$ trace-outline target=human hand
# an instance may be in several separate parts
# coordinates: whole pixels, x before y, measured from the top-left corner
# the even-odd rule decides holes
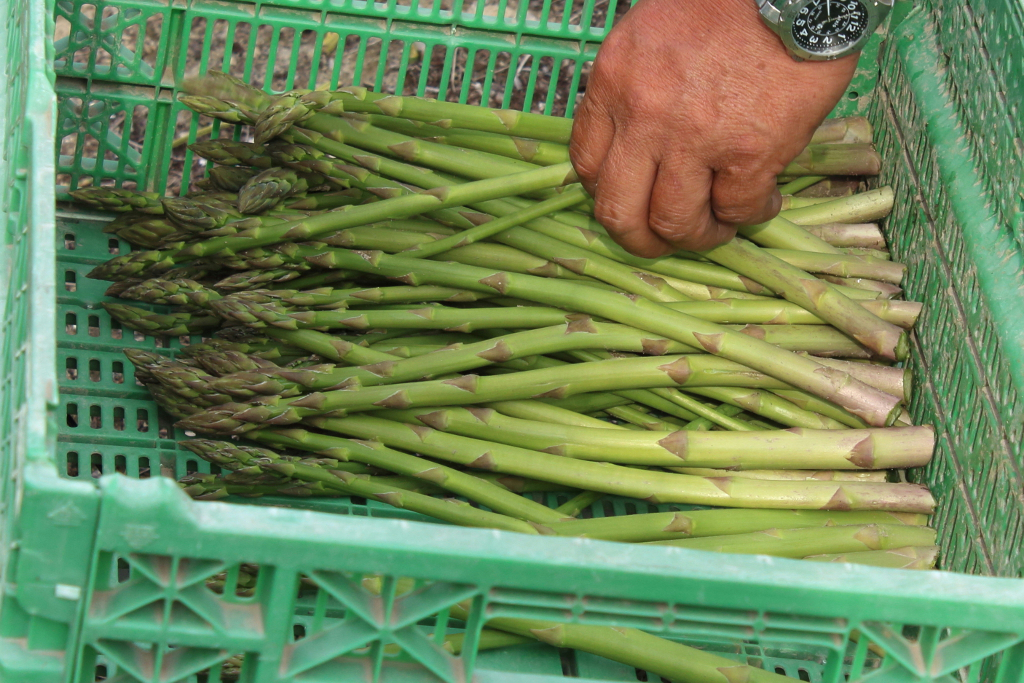
[[[682,249],[701,251],[723,244],[735,235],[735,226],[768,221],[778,213],[782,200],[776,188],[776,177],[810,141],[812,134],[842,96],[856,69],[857,55],[830,62],[797,62],[789,56],[778,37],[764,25],[752,0],[640,0],[608,35],[595,60],[585,95],[575,117],[569,154],[584,185],[595,199],[595,216],[619,244],[636,255],[654,258]]]

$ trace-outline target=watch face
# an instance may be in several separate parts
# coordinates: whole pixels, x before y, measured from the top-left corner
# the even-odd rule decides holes
[[[857,42],[867,30],[869,22],[868,10],[860,0],[813,0],[800,10],[793,23],[792,34],[796,45],[812,53],[825,53],[838,52]]]

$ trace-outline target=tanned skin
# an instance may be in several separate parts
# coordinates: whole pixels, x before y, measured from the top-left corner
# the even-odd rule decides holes
[[[654,258],[682,249],[702,251],[719,245],[734,237],[737,225],[757,224],[774,218],[782,203],[775,178],[809,142],[815,130],[840,99],[854,74],[857,54],[829,62],[798,62],[790,57],[779,38],[764,25],[752,0],[640,0],[610,33],[595,60],[584,99],[576,113],[570,149],[571,158],[586,188],[595,199],[595,216],[619,244],[636,255]]]

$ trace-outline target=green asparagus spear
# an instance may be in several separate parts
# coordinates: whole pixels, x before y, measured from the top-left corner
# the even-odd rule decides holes
[[[476,150],[542,165],[550,165],[569,161],[568,147],[561,144],[488,132],[454,128],[445,128],[411,120],[378,114],[368,114],[346,113],[344,117],[351,120],[365,122],[379,128],[446,145]]]
[[[291,196],[313,190],[324,185],[327,179],[316,174],[302,174],[290,169],[271,167],[253,176],[239,189],[238,210],[243,214],[259,214],[271,208]]]
[[[787,400],[767,391],[749,388],[735,387],[691,387],[688,393],[718,401],[739,408],[787,427],[813,429],[844,429],[848,426],[865,427],[864,423],[854,418],[855,424],[849,425],[813,411],[802,408]]]
[[[846,144],[859,143],[871,143],[873,139],[873,131],[870,122],[865,117],[841,117],[827,119],[819,125],[812,138],[811,144],[842,143]]]
[[[609,407],[603,411],[608,415],[622,421],[636,429],[651,431],[672,431],[677,428],[682,428],[686,423],[670,421],[674,418],[658,417],[642,409],[637,405]],[[629,428],[616,424],[624,430]]]
[[[275,268],[264,270],[253,270],[234,273],[218,281],[215,285],[216,289],[226,293],[243,293],[253,289],[261,290],[277,286],[291,285],[293,281],[302,277],[309,270],[289,268]],[[204,304],[209,304],[214,301],[224,297],[209,296]]]
[[[810,252],[837,254],[842,253],[837,248],[781,215],[771,221],[757,225],[739,227],[739,233],[761,247]],[[816,206],[806,207],[812,211]]]
[[[249,434],[250,438],[269,445],[288,446],[344,462],[356,462],[399,474],[424,480],[452,493],[484,505],[495,512],[531,522],[548,523],[562,519],[564,515],[498,485],[472,475],[413,455],[388,448],[377,442],[352,440],[307,431],[301,439],[287,439],[266,429]]]
[[[127,327],[154,336],[179,336],[200,334],[220,327],[221,320],[213,316],[194,315],[186,312],[159,314],[135,306],[110,302],[101,302],[101,306],[114,318]]]
[[[772,529],[752,533],[700,538],[689,538],[650,542],[654,545],[668,545],[691,549],[730,553],[761,554],[780,557],[801,558],[811,555],[885,550],[910,546],[933,546],[937,532],[927,527],[911,525],[870,524],[801,529]]]
[[[297,89],[282,94],[272,99],[263,97],[264,104],[260,107],[262,110],[256,123],[255,138],[258,143],[267,142],[289,130],[293,125],[307,120],[333,100],[332,94],[327,92],[303,89]]]
[[[269,153],[267,146],[254,143],[243,142],[224,139],[206,141],[193,143],[188,148],[197,155],[212,162],[225,166],[247,166],[262,169],[272,168],[275,164]]]
[[[605,494],[599,492],[587,491],[583,491],[556,508],[556,512],[562,515],[566,518],[571,518],[575,517],[585,510],[604,498]]]
[[[737,478],[705,478],[651,471],[581,460],[448,434],[434,429],[365,416],[343,418],[311,418],[307,423],[320,429],[361,438],[373,438],[393,448],[413,449],[423,454],[473,467],[549,481],[588,490],[641,499],[654,503],[680,503],[729,507],[749,507],[787,509],[859,510],[930,513],[935,501],[925,488],[911,484],[886,484],[812,481],[786,482]]]
[[[907,266],[871,257],[859,257],[840,254],[826,254],[778,249],[765,249],[766,252],[795,267],[810,273],[830,275],[843,278],[866,278],[896,284],[900,283],[906,271]]]
[[[211,303],[214,310],[225,319],[250,324],[252,319],[283,329],[444,329],[467,332],[479,329],[490,329],[500,325],[512,328],[529,328],[546,327],[564,322],[568,314],[564,310],[542,307],[461,309],[441,306],[428,306],[411,310],[294,310],[276,300],[272,300],[258,292],[241,292]]]
[[[894,201],[894,194],[891,188],[883,187],[877,189],[815,205],[792,209],[785,212],[783,218],[799,225],[808,225],[830,223],[860,223],[874,221],[885,217],[891,212]]]
[[[559,536],[580,536],[604,540],[634,543],[755,533],[775,529],[797,529],[870,524],[924,526],[927,521],[927,516],[918,514],[883,512],[832,512],[801,510],[701,510],[697,511],[656,513],[555,522],[547,526],[550,531]]]
[[[708,355],[686,355],[649,358],[627,358],[576,365],[571,364],[494,376],[465,375],[461,378],[386,384],[368,378],[362,388],[355,388],[365,373],[355,372],[334,385],[347,388],[307,394],[299,398],[281,400],[272,398],[277,393],[294,388],[286,382],[301,384],[322,381],[313,370],[275,373],[284,381],[275,381],[261,372],[251,383],[238,376],[214,383],[218,391],[260,391],[268,395],[258,405],[232,404],[192,417],[185,426],[191,429],[217,433],[243,433],[268,420],[275,424],[290,424],[303,418],[340,411],[354,412],[379,409],[478,404],[492,401],[550,397],[559,398],[587,392],[659,387],[714,385],[760,386],[770,388],[781,386],[776,380],[725,360]],[[394,357],[334,340],[332,346],[344,348],[347,354],[358,353],[365,358],[384,358],[368,374],[386,377],[396,364]],[[267,335],[313,332],[308,330],[288,331],[266,328]],[[502,353],[501,339],[494,343],[495,353]],[[425,357],[402,360],[408,366]],[[336,380],[342,374],[330,372],[330,380]]]
[[[215,378],[200,367],[194,367],[181,362],[162,359],[162,361],[148,366],[147,370],[158,383],[170,390],[180,397],[186,399],[196,406],[210,406],[223,403],[229,398],[209,388],[209,382]]]
[[[191,355],[207,372],[218,377],[240,372],[252,372],[270,369],[283,369],[278,365],[271,361],[255,356],[251,356],[235,350],[224,349],[200,351]]]
[[[431,257],[457,247],[465,246],[498,234],[507,229],[546,215],[554,211],[576,205],[589,198],[580,186],[571,186],[556,196],[538,203],[531,207],[498,219],[486,222],[472,229],[403,252],[403,256],[414,258]]]
[[[283,459],[276,452],[263,448],[249,447],[222,442],[194,439],[180,443],[202,457],[217,457],[233,459],[245,465],[255,466],[290,478],[322,484],[325,488],[349,495],[362,496],[457,524],[531,533],[538,533],[529,523],[499,514],[479,509],[457,501],[441,500],[429,496],[376,483],[341,469],[334,469],[329,465],[318,466],[307,462]]]
[[[687,413],[682,417],[687,418],[691,415],[705,418],[724,429],[735,431],[750,431],[754,428],[742,422],[722,413],[672,388],[659,387],[649,390],[653,395],[670,403],[675,407],[681,409]],[[570,356],[585,362],[591,362],[610,358],[610,354],[599,351],[591,351],[576,350],[568,352]],[[678,414],[674,409],[662,410],[671,414]]]
[[[898,327],[882,320],[828,284],[778,259],[746,240],[736,239],[705,253],[709,258],[754,279],[779,293],[786,299],[808,310],[850,336],[881,357],[896,361],[905,359],[909,352],[909,342],[906,333]]]
[[[513,401],[496,401],[483,406],[492,409],[508,416],[557,424],[623,430],[621,426],[553,405],[531,400],[517,400]]]
[[[925,465],[930,460],[934,446],[934,434],[930,427],[916,427],[858,430],[815,430],[793,429],[773,431],[731,432],[632,432],[560,425],[509,417],[487,408],[446,408],[442,409],[390,410],[381,414],[386,418],[430,427],[439,431],[587,460],[649,466],[687,466],[732,469],[897,469]]]
[[[171,239],[180,229],[164,217],[141,213],[121,213],[121,217],[131,217],[131,220],[121,221],[110,232],[138,247],[146,249],[153,249],[161,247],[166,239]],[[118,222],[116,218],[112,223]]]
[[[426,122],[442,128],[461,128],[568,144],[572,125],[572,120],[510,110],[492,109],[419,98],[390,96],[371,92],[362,88],[353,87],[336,94],[332,104],[324,111],[351,112],[381,114]]]
[[[930,569],[934,568],[939,552],[939,548],[933,545],[922,547],[907,547],[879,550],[812,555],[802,559],[823,562],[839,562],[899,569]]]
[[[209,170],[209,179],[211,184],[215,187],[226,192],[237,192],[242,189],[245,185],[258,172],[249,168],[229,166],[215,166]]]
[[[793,679],[646,633],[634,628],[569,624],[533,619],[500,617],[487,619],[487,623],[491,628],[533,638],[554,647],[573,649],[595,654],[679,683],[792,683]],[[464,620],[470,618],[469,603],[463,602],[451,609],[451,615]]]
[[[877,176],[881,169],[881,157],[874,149],[870,143],[852,143],[850,144],[812,144],[803,150],[779,175],[786,177],[812,175]]]
[[[757,479],[792,480],[850,481],[871,482],[879,483],[888,481],[888,473],[884,471],[816,471],[794,470],[747,470],[739,471],[702,468],[665,468],[671,471],[698,476],[730,476]]]
[[[895,398],[855,380],[846,374],[810,361],[806,364],[793,361],[800,357],[761,341],[678,312],[656,303],[589,288],[569,282],[559,282],[556,287],[540,278],[451,264],[442,264],[375,253],[360,253],[332,249],[311,260],[322,267],[339,267],[401,278],[411,284],[438,284],[482,291],[493,290],[502,294],[556,306],[570,306],[582,312],[603,317],[650,331],[741,363],[772,375],[801,389],[838,404],[872,425],[880,427],[890,423],[898,406]]]
[[[814,175],[810,176],[801,176],[794,179],[779,186],[778,190],[784,196],[789,195],[793,195],[816,185],[821,181],[826,180],[826,176]]]
[[[807,232],[838,248],[849,247],[865,248],[877,250],[882,250],[886,249],[885,239],[876,223],[824,223],[802,226]]]
[[[120,212],[137,211],[149,214],[162,214],[163,210],[160,204],[161,195],[157,193],[106,187],[87,187],[70,191],[70,195],[80,202],[100,210]]]
[[[234,101],[222,99],[215,96],[194,94],[179,94],[178,101],[195,112],[229,123],[254,124],[258,113],[249,106]]]
[[[246,341],[234,341],[214,338],[197,344],[192,344],[182,349],[181,353],[186,357],[193,357],[209,351],[232,351],[267,360],[276,362],[280,365],[288,359],[303,355],[307,355],[300,349],[283,344],[265,337],[256,336]]]
[[[904,368],[892,367],[861,362],[852,362],[828,358],[817,357],[817,362],[848,372],[862,381],[890,394],[898,397],[905,403],[909,404],[913,385],[913,379],[912,370],[908,367]]]
[[[524,192],[531,189],[556,187],[576,180],[575,174],[569,165],[557,165],[512,176],[463,184],[433,191],[398,197],[364,205],[348,206],[292,223],[246,230],[235,235],[194,243],[179,249],[172,248],[159,252],[138,252],[111,260],[93,270],[88,276],[98,279],[121,279],[134,276],[140,271],[152,268],[156,271],[198,258],[291,240],[305,240],[350,226],[361,225],[385,218],[401,218],[425,212]]]
[[[137,283],[117,294],[120,298],[152,304],[173,305],[202,305],[211,298],[220,298],[216,292],[193,280],[185,278],[173,279],[152,278]]]
[[[578,319],[557,326],[503,335],[499,338],[466,344],[458,348],[441,349],[427,356],[410,359],[389,359],[385,356],[370,363],[382,363],[378,366],[358,368],[337,368],[325,373],[304,372],[297,374],[235,378],[234,388],[225,387],[225,391],[239,391],[239,397],[249,398],[247,383],[279,382],[262,389],[274,393],[291,388],[307,391],[320,391],[355,381],[365,387],[377,384],[395,384],[471,370],[510,360],[580,348],[603,348],[641,352],[657,355],[687,350],[680,345],[647,338],[642,332],[623,326]],[[620,368],[635,379],[613,380],[626,389],[642,385],[663,386],[672,381],[662,377],[671,363],[678,359],[639,359],[618,365],[593,365],[567,370],[563,373],[529,376],[526,381],[571,381],[582,373],[614,373]],[[724,378],[731,373],[740,373],[731,380],[743,383],[765,383],[763,376],[746,373],[741,366],[706,356],[685,356],[687,371],[701,373],[705,368]],[[511,385],[519,386],[519,382],[505,381]],[[524,391],[530,391],[529,385],[524,385]],[[264,328],[268,333],[277,328]],[[695,377],[690,384],[699,383]],[[241,311],[233,314],[241,318]]]

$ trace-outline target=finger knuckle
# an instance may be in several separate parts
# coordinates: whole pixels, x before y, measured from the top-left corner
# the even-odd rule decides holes
[[[620,233],[632,230],[644,229],[648,226],[639,224],[639,222],[619,196],[606,190],[602,191],[599,186],[594,208],[594,214],[600,224],[609,230]]]
[[[769,147],[766,140],[759,135],[743,134],[732,137],[726,151],[732,159],[732,164],[747,167],[758,161],[768,153]]]
[[[776,188],[773,184],[764,186],[725,184],[716,183],[712,195],[712,209],[715,217],[721,222],[729,224],[747,224],[758,221],[771,204],[770,200]]]
[[[650,230],[663,239],[673,244],[689,239],[694,232],[703,229],[696,222],[683,216],[663,213],[652,214],[648,220]]]
[[[679,249],[684,249],[694,251],[702,251],[713,248],[727,241],[735,234],[734,230],[720,226],[715,221],[683,221],[676,219],[656,219],[652,217],[650,222],[652,231],[663,239]]]
[[[598,177],[601,164],[601,160],[593,151],[585,136],[578,138],[574,133],[569,150],[570,160],[579,176],[584,180],[590,182],[596,182]]]
[[[594,131],[594,119],[590,117],[582,117],[575,123],[569,145],[569,158],[580,178],[585,182],[596,183],[605,153]]]
[[[686,233],[689,229],[688,222],[683,216],[674,214],[667,212],[652,213],[649,217],[649,224],[652,230],[663,236],[669,236],[678,233]]]
[[[758,134],[740,134],[731,137],[720,151],[720,160],[716,172],[720,175],[736,179],[777,175],[785,166],[781,159],[783,155],[778,148],[776,141]]]
[[[763,209],[764,205],[763,202],[758,206],[751,204],[736,204],[716,205],[714,208],[715,217],[721,222],[729,224],[742,224],[747,223],[757,218]]]

